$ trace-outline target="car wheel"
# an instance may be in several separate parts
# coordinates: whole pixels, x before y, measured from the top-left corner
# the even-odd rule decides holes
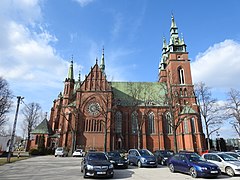
[[[137,162],[138,167],[141,168],[142,166],[142,164],[140,160]]]
[[[83,170],[83,178],[87,178],[88,176],[86,174],[85,170]]]
[[[175,171],[175,169],[173,164],[170,164],[169,167],[170,170],[173,174]]]
[[[109,176],[109,178],[113,178],[113,174]]]
[[[226,170],[225,170],[227,175],[232,177],[232,176],[236,175],[235,174],[232,168],[231,167],[227,167]]]
[[[193,178],[197,178],[197,172],[195,168],[193,167],[191,167],[190,170],[190,174]]]

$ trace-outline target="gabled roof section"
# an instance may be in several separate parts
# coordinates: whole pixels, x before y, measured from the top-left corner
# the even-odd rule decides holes
[[[46,118],[30,133],[33,134],[53,134],[52,130],[49,125],[48,120]]]
[[[165,83],[153,82],[111,82],[113,94],[114,99],[118,102],[119,105],[124,106],[131,106],[135,105],[140,106],[166,106],[165,101],[166,87],[165,89],[166,85]]]
[[[180,114],[182,115],[187,114],[196,114],[198,113],[189,106],[187,105],[185,106],[184,106]]]
[[[85,77],[85,79],[81,85],[81,90],[86,91],[110,91],[111,89],[111,87],[109,83],[106,78],[106,76],[104,72],[103,73],[100,67],[99,67],[96,59],[96,63],[92,69],[91,67],[91,70],[89,74]]]

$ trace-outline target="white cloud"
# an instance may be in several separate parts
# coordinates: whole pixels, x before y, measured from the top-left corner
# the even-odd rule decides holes
[[[52,34],[50,34],[45,26],[42,22],[42,15],[40,3],[43,1],[31,0],[11,0],[13,1],[3,0],[0,4],[1,11],[0,16],[1,23],[0,24],[0,76],[3,76],[7,80],[14,95],[24,96],[26,103],[35,102],[40,103],[44,111],[49,111],[53,100],[63,88],[63,81],[67,75],[67,69],[70,64],[59,56],[52,44],[56,43],[58,39]],[[78,64],[74,64],[75,67],[80,68]]]
[[[73,0],[79,3],[81,7],[84,7],[93,2],[95,0]]]
[[[233,40],[225,40],[225,41],[215,44],[207,49],[204,53],[199,54],[196,59],[191,65],[192,69],[192,73],[193,79],[195,83],[200,81],[205,82],[208,86],[216,88],[228,89],[233,88],[240,88],[240,77],[239,79],[240,71],[240,43]]]

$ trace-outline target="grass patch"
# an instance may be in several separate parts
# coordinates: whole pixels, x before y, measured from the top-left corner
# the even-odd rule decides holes
[[[15,157],[11,157],[10,162],[11,163],[21,160],[27,159],[30,157],[18,157],[20,158]],[[1,157],[0,160],[0,166],[9,163],[7,161],[7,157]]]

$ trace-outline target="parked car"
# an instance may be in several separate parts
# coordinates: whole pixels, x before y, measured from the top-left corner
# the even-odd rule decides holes
[[[138,166],[139,167],[157,167],[157,162],[156,158],[149,150],[145,149],[130,149],[128,152],[128,154],[129,164],[133,164]]]
[[[210,150],[203,150],[202,153],[199,154],[202,155],[208,153],[218,153],[220,151]]]
[[[234,150],[234,152],[240,155],[240,150]]]
[[[221,170],[220,169],[216,164],[208,162],[202,158],[202,157],[195,153],[182,153],[184,152],[173,155],[169,160],[168,166],[171,172],[176,172],[176,171],[190,174],[193,178],[202,177],[216,177],[220,175],[221,174]]]
[[[208,161],[214,163],[220,167],[221,171],[221,172],[225,173],[230,176],[234,176],[236,174],[240,175],[240,161],[239,161],[235,158],[225,153],[206,153],[208,154],[203,154],[202,157]]]
[[[172,156],[174,155],[174,151],[170,150],[157,150],[153,152],[153,153],[156,158],[158,163],[162,165],[167,165],[168,159]]]
[[[128,168],[128,163],[129,163],[127,158],[123,156],[121,156],[120,152],[116,151],[111,151],[107,153],[108,158],[112,164],[113,164],[114,168],[126,168],[124,169]]]
[[[75,157],[83,157],[83,150],[81,149],[77,149],[73,152],[72,156]]]
[[[63,147],[57,147],[55,150],[55,157],[60,156],[60,157],[64,157],[68,156],[68,151]]]
[[[240,154],[233,152],[224,152],[227,154],[239,160],[240,162]]]
[[[114,174],[113,167],[114,169],[112,162],[111,164],[108,158],[104,152],[88,152],[85,156],[81,162],[81,171],[83,174],[84,178],[89,177],[107,177],[112,178]]]

